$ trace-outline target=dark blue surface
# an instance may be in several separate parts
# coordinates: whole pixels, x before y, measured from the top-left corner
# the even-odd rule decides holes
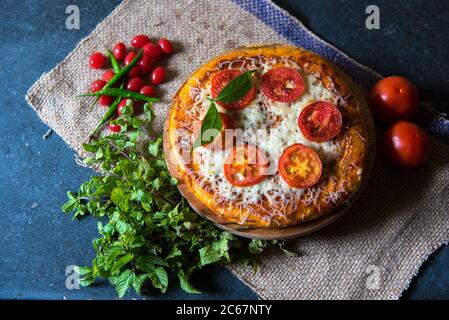
[[[1,85],[4,91],[0,98],[1,109],[0,118],[0,177],[3,182],[0,186],[0,210],[2,217],[0,228],[0,298],[41,298],[60,299],[87,298],[106,299],[115,298],[112,288],[105,284],[79,290],[65,289],[65,267],[71,264],[88,264],[92,258],[91,241],[97,234],[96,224],[89,218],[75,223],[61,213],[60,206],[65,200],[65,190],[75,190],[92,172],[82,168],[73,163],[73,153],[58,136],[54,135],[46,140],[41,139],[47,129],[23,99],[27,90],[42,73],[51,69],[70,52],[78,41],[88,34],[120,1],[77,1],[81,11],[81,30],[65,30],[65,8],[71,1],[29,1],[25,2],[3,1],[0,15],[2,58],[0,62],[2,69]],[[381,9],[381,31],[367,31],[364,26],[366,1],[292,1],[276,1],[298,17],[321,36],[363,63],[384,74],[401,74],[409,77],[417,83],[424,99],[447,101],[449,94],[449,64],[447,34],[449,30],[449,8],[446,1],[414,1],[412,5],[405,2],[376,1]],[[209,294],[198,296],[185,295],[173,284],[166,296],[151,292],[146,298],[236,298],[257,298],[253,293],[224,268],[213,268],[194,281]],[[445,246],[427,262],[407,293],[407,298],[449,298],[449,249]]]

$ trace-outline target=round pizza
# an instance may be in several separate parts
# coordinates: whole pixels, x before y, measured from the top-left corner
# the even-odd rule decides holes
[[[221,224],[231,223],[251,227],[282,227],[296,225],[337,211],[359,190],[364,174],[368,149],[366,122],[362,112],[362,98],[353,92],[351,80],[339,70],[320,56],[300,48],[283,45],[269,45],[240,48],[223,54],[209,61],[196,70],[176,93],[166,121],[164,136],[164,149],[170,173],[178,180],[178,186],[181,192],[198,212]]]

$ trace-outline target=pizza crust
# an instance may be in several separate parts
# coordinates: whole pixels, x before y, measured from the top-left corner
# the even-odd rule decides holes
[[[361,112],[364,99],[350,78],[337,68],[322,58],[313,53],[300,48],[283,45],[271,45],[269,46],[254,46],[237,49],[223,54],[209,61],[199,68],[188,78],[175,95],[166,122],[164,133],[164,149],[169,169],[172,175],[179,180],[178,188],[197,212],[220,224],[238,223],[247,227],[281,227],[299,224],[324,216],[336,211],[356,193],[360,186],[365,168],[368,149],[368,138],[366,126],[366,118]],[[176,130],[183,126],[189,127],[189,119],[184,112],[194,103],[190,89],[207,85],[212,77],[220,68],[221,63],[225,61],[236,61],[236,65],[242,57],[256,57],[256,56],[288,58],[295,61],[306,74],[311,74],[319,78],[324,87],[334,92],[345,101],[345,109],[341,110],[347,126],[340,138],[342,149],[341,155],[333,168],[332,179],[325,179],[316,186],[305,190],[300,200],[289,208],[285,209],[288,214],[271,217],[270,210],[277,210],[269,204],[247,205],[243,207],[238,203],[218,201],[213,191],[204,186],[198,178],[198,169],[187,164],[179,153],[180,143]]]

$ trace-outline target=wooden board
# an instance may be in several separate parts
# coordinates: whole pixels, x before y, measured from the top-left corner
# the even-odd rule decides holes
[[[292,226],[279,228],[273,227],[257,228],[251,227],[247,227],[233,223],[226,222],[221,219],[220,215],[203,204],[191,191],[183,181],[176,164],[171,161],[168,134],[168,121],[170,116],[171,110],[168,111],[163,136],[164,152],[170,174],[178,179],[178,188],[180,192],[194,210],[201,216],[210,220],[218,227],[236,235],[248,238],[267,240],[287,240],[308,235],[330,224],[344,214],[352,205],[363,191],[364,187],[373,167],[375,155],[375,130],[373,120],[368,106],[366,102],[364,91],[349,78],[346,75],[346,80],[351,90],[360,103],[362,115],[366,126],[368,141],[368,150],[365,169],[363,173],[361,184],[358,191],[337,211],[317,219]],[[340,70],[342,74],[346,73]]]

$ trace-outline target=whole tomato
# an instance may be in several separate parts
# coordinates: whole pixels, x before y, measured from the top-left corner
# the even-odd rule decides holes
[[[412,120],[416,115],[419,104],[419,96],[417,90],[413,84],[405,78],[397,76],[392,76],[380,80],[371,90],[369,98],[371,108],[375,117],[380,121],[387,124],[392,124],[398,121],[405,120]]]
[[[400,121],[393,125],[385,132],[384,139],[384,148],[386,157],[391,163],[397,167],[405,169],[413,169],[421,166],[428,160],[430,143],[429,138],[425,131],[420,127],[413,123],[406,121]]]

